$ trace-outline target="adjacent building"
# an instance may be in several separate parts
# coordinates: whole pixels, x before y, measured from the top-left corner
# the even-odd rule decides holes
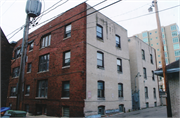
[[[166,26],[162,26],[161,28],[163,41],[165,54],[165,60],[166,64],[172,63],[173,62],[179,59],[180,59],[180,33],[178,25],[176,23]],[[157,67],[160,68],[162,67],[161,59],[160,48],[160,42],[158,34],[158,30],[156,29],[148,31],[143,31],[142,33],[134,35],[138,37],[146,43],[156,49],[156,53],[157,61],[156,59],[157,65]],[[159,88],[163,90],[165,90],[164,81],[162,77],[159,77]]]
[[[36,115],[43,114],[50,116],[69,117],[99,116],[98,115],[104,116],[110,113],[117,112],[125,112],[132,109],[131,88],[131,84],[128,43],[127,30],[125,29],[94,9],[86,3],[83,3],[65,12],[60,16],[41,27],[30,34],[29,33],[24,82],[23,95],[23,99],[21,102],[21,109]],[[13,56],[11,68],[11,75],[9,79],[10,80],[8,88],[7,102],[7,106],[11,105],[14,110],[16,107],[16,88],[18,79],[21,55],[21,49],[22,39],[17,42],[17,43],[13,51]]]
[[[154,71],[156,70],[156,50],[142,41],[142,40],[135,36],[131,37],[130,37],[128,41],[129,47],[130,62],[131,78],[132,97],[132,105],[134,110],[139,109],[151,107],[155,107],[160,105],[159,97],[158,82],[157,76],[154,75]]]
[[[16,45],[12,43],[12,44],[9,43],[4,33],[0,27],[1,44],[1,107],[5,107],[6,106],[7,96],[8,88],[9,78],[11,71],[10,73],[11,67],[11,62],[12,56],[13,46]]]

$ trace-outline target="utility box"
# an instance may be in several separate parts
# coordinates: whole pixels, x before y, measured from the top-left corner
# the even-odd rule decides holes
[[[36,17],[40,15],[41,11],[42,3],[38,0],[27,0],[26,7],[26,13],[31,17]]]

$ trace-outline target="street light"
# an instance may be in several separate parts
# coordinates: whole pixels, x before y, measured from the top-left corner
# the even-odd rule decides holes
[[[152,7],[155,7],[156,18],[158,30],[160,44],[161,54],[162,67],[164,80],[165,85],[165,89],[167,93],[166,104],[167,102],[167,115],[168,117],[172,117],[171,104],[170,100],[169,85],[166,72],[166,65],[165,61],[164,48],[162,37],[161,26],[160,24],[159,13],[157,4],[157,0],[153,0],[155,1],[152,1],[152,6],[147,10],[150,12],[152,11]]]

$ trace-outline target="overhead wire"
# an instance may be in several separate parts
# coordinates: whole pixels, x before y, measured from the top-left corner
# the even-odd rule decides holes
[[[11,6],[15,4],[14,3],[18,0],[15,0],[10,6],[9,8],[8,6],[8,9],[1,15],[4,15],[9,9],[10,8],[13,7]]]

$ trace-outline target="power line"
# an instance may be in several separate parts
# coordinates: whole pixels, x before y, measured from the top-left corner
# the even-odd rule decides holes
[[[17,0],[15,0],[6,11],[1,15],[4,15],[9,9],[10,7],[11,9],[12,4],[13,6],[14,4]]]
[[[180,5],[176,5],[178,6],[175,6],[165,9],[155,12],[154,12],[147,14],[142,15],[135,17],[123,20],[117,21],[118,22],[126,21],[131,20],[145,16],[153,14],[159,12],[165,11],[176,7],[180,6]]]

